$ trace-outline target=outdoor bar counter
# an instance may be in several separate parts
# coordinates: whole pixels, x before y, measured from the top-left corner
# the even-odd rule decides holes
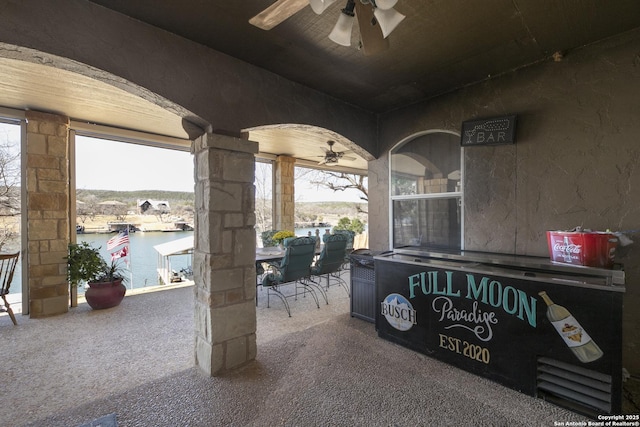
[[[612,269],[593,268],[552,262],[546,258],[464,251],[450,252],[407,248],[374,257],[376,296],[376,329],[381,337],[529,395],[539,397],[586,415],[621,413],[622,366],[621,361],[622,313],[625,275],[619,264]]]

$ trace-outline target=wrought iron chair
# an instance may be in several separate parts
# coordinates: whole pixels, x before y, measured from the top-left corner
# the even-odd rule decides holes
[[[326,276],[326,289],[328,290],[330,286],[338,284],[342,286],[348,294],[350,293],[347,283],[341,278],[340,273],[345,260],[346,248],[348,241],[348,236],[344,234],[340,233],[323,236],[324,244],[321,254],[315,264],[311,269],[312,281],[314,277]],[[319,282],[313,282],[319,285]]]
[[[278,267],[281,260],[284,254],[279,251],[276,253],[276,247],[266,247],[268,248],[256,249],[256,264],[255,262],[256,270],[256,306],[258,306],[258,299],[259,297],[257,288],[262,285],[262,282],[266,274],[273,271],[273,269]]]
[[[269,273],[272,269],[274,262],[256,262],[256,287],[261,285],[265,274]],[[260,233],[260,240],[262,240],[262,248],[270,248],[278,246],[278,242],[274,241],[273,237],[279,230],[267,230]],[[258,305],[258,299],[257,288],[256,291],[256,308]]]
[[[349,256],[354,250],[354,246],[355,232],[350,230],[334,230],[333,233],[336,234],[342,234],[347,236],[347,241],[344,262],[342,268],[345,269],[349,269],[350,265],[350,261]]]
[[[10,291],[10,287],[13,277],[15,269],[20,253],[16,252],[17,253],[0,254],[0,296],[2,299],[4,304],[0,308],[0,312],[7,312],[9,315],[14,325],[17,325],[17,321],[9,303],[7,301],[6,296]]]
[[[315,238],[311,237],[298,237],[285,239],[284,243],[285,253],[280,263],[269,267],[270,271],[264,277],[262,281],[262,286],[267,289],[267,307],[270,307],[270,295],[277,295],[283,302],[290,318],[292,313],[286,298],[294,297],[296,300],[298,295],[302,295],[297,291],[302,288],[305,295],[308,291],[314,299],[319,309],[319,304],[317,296],[313,288],[307,281],[310,275],[311,266],[315,253]],[[286,284],[295,284],[295,294],[285,295],[281,290],[282,286]]]

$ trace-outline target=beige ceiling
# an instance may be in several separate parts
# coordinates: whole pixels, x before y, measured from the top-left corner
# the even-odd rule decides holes
[[[0,76],[3,76],[0,88],[0,106],[20,110],[35,110],[64,115],[77,122],[84,122],[182,139],[189,139],[183,127],[181,117],[148,101],[109,84],[72,72],[40,64],[12,59],[0,58]],[[325,129],[309,127],[282,127],[277,128],[269,127],[256,130],[248,130],[250,139],[259,143],[260,151],[264,158],[282,154],[311,161],[300,161],[304,165],[317,165],[329,139],[339,141],[334,147],[334,151],[346,151],[350,144],[338,135]],[[352,172],[366,172],[367,166],[366,160],[351,152],[346,156],[354,160],[341,160],[339,165],[348,168]]]
[[[2,80],[0,87],[0,106],[23,110],[35,110],[65,115],[76,121],[87,122],[179,138],[188,138],[182,126],[182,118],[149,102],[110,85],[75,73],[43,65],[17,60],[0,58],[0,73]]]
[[[292,126],[282,126],[264,127],[259,129],[249,130],[249,139],[259,142],[260,152],[264,155],[285,155],[296,157],[300,165],[350,172],[346,169],[356,169],[366,174],[367,160],[361,156],[356,145],[334,132],[321,128],[306,126],[290,125]],[[324,154],[329,148],[327,144],[329,140],[334,140],[333,151],[345,153],[336,165],[319,165],[319,161],[323,160]]]

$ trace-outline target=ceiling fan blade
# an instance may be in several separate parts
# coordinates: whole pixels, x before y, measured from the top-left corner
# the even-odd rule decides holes
[[[270,30],[302,9],[309,4],[309,0],[277,0],[270,6],[250,19],[249,23],[264,30]]]
[[[355,157],[347,156],[342,156],[341,155],[340,160],[353,161],[354,161],[358,158]]]
[[[369,56],[385,50],[389,48],[389,43],[388,39],[384,38],[379,24],[374,15],[374,9],[371,3],[364,4],[360,1],[356,1],[356,8],[355,12],[357,17],[362,45],[362,50],[365,55]]]

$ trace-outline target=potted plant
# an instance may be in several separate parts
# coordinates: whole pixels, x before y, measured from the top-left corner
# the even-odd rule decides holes
[[[69,244],[67,260],[69,283],[73,286],[81,286],[84,282],[89,286],[84,294],[88,304],[94,309],[101,309],[110,308],[119,305],[126,293],[126,276],[123,271],[121,264],[115,262],[107,263],[102,257],[98,249],[85,242]]]
[[[282,247],[283,242],[286,238],[295,237],[295,233],[291,231],[285,230],[281,230],[283,231],[279,231],[272,236],[272,240]]]

